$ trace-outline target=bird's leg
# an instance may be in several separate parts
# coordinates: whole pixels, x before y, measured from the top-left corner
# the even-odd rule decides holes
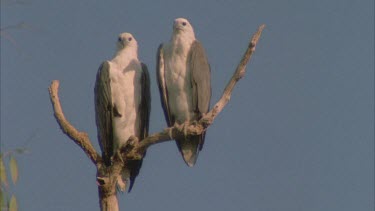
[[[139,141],[137,137],[133,135],[131,136],[130,136],[126,144],[125,148],[125,152],[130,152]]]
[[[176,121],[173,125],[173,127],[169,128],[168,133],[170,139],[173,139],[173,128],[179,128],[179,125]]]
[[[198,122],[199,121],[195,120],[191,122],[190,122],[193,126],[194,124],[195,129],[197,127],[198,123]]]
[[[209,117],[207,114],[203,114],[203,116],[200,121],[203,123],[204,128],[206,128],[212,123],[212,119],[211,121]]]
[[[189,121],[185,121],[183,125],[184,135],[185,139],[186,138],[188,134],[187,133],[187,128],[189,124]]]
[[[117,155],[120,159],[123,164],[124,162],[124,157],[126,160],[126,157],[131,151],[138,142],[138,138],[132,135],[129,138],[124,145],[123,144],[117,152]]]
[[[116,155],[121,162],[122,163],[124,163],[124,161],[122,157],[122,151],[123,151],[121,147],[120,149],[116,150]]]

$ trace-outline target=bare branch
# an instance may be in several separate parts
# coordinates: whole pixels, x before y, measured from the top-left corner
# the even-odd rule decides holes
[[[197,122],[193,122],[188,124],[176,124],[172,127],[166,128],[162,131],[151,135],[141,141],[129,140],[125,150],[121,150],[121,155],[115,154],[112,160],[112,166],[107,166],[103,165],[102,158],[95,150],[91,143],[87,134],[76,129],[66,120],[61,107],[58,94],[59,81],[54,80],[49,88],[50,97],[53,105],[54,114],[57,121],[64,133],[68,136],[78,145],[79,145],[97,167],[97,179],[101,210],[118,210],[118,205],[116,191],[116,183],[118,186],[118,180],[121,176],[121,171],[128,160],[136,160],[141,159],[149,146],[182,137],[187,133],[187,136],[198,135],[205,131],[213,122],[216,117],[223,109],[229,101],[235,85],[244,75],[246,66],[250,59],[254,51],[265,25],[261,25],[251,39],[246,51],[241,60],[235,72],[225,88],[222,96],[212,109]]]
[[[213,122],[216,117],[223,109],[229,101],[235,85],[244,75],[246,70],[246,66],[255,50],[257,44],[265,25],[263,24],[258,29],[256,33],[252,37],[248,45],[248,47],[232,77],[225,88],[222,96],[212,109],[200,120],[197,122],[192,123],[188,125],[183,124],[181,125],[176,125],[165,129],[161,132],[153,134],[144,139],[140,142],[135,144],[132,151],[129,154],[130,157],[138,157],[151,145],[168,141],[184,136],[184,131],[186,131],[188,135],[198,135],[205,131]],[[55,116],[62,130],[66,134],[81,147],[94,163],[97,164],[99,158],[101,162],[101,157],[94,149],[86,133],[77,131],[65,118],[58,97],[58,90],[59,82],[55,80],[52,83],[49,89],[51,99],[55,113]]]
[[[212,109],[198,122],[193,123],[189,125],[175,125],[172,127],[164,129],[164,131],[157,133],[151,135],[141,141],[138,146],[135,146],[134,153],[142,153],[151,145],[175,139],[184,135],[184,131],[185,129],[188,135],[198,135],[205,131],[213,122],[216,117],[223,109],[229,101],[233,90],[236,83],[245,75],[246,66],[255,50],[255,48],[258,42],[265,25],[264,24],[259,27],[257,31],[252,37],[249,43],[248,47],[232,77],[225,88],[222,96]]]
[[[81,132],[74,128],[66,119],[63,113],[58,95],[59,80],[53,80],[49,88],[50,98],[53,105],[54,113],[54,115],[63,132],[77,144],[87,155],[96,166],[102,159],[101,156],[97,153],[95,149],[92,145],[87,133]]]
[[[246,66],[255,50],[258,41],[264,28],[266,28],[264,24],[259,27],[257,31],[252,37],[249,43],[248,47],[239,64],[234,74],[231,79],[228,83],[224,90],[223,94],[221,98],[215,105],[211,111],[203,118],[201,122],[206,121],[210,124],[211,124],[215,117],[219,114],[229,101],[231,96],[231,94],[235,85],[244,75],[246,71]]]

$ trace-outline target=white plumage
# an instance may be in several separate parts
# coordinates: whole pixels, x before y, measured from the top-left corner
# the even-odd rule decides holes
[[[118,39],[116,54],[112,60],[103,62],[98,72],[95,87],[95,97],[96,119],[98,130],[98,137],[102,152],[102,156],[107,166],[111,165],[113,155],[119,152],[127,143],[130,137],[134,136],[141,140],[147,136],[148,132],[150,108],[150,96],[149,77],[147,67],[138,60],[138,43],[130,33],[121,33]],[[123,180],[130,180],[129,192],[130,191],[135,179],[138,174],[142,164],[142,160],[127,161],[122,173],[123,178],[118,178],[118,184],[123,191],[125,188],[125,184]]]
[[[180,124],[190,120],[193,116],[192,107],[192,99],[191,86],[190,82],[191,78],[186,62],[191,45],[195,39],[194,31],[193,31],[192,27],[187,26],[183,26],[181,22],[185,19],[177,19],[174,24],[173,36],[170,43],[166,44],[164,48],[165,76],[166,85],[169,96],[169,104],[171,113],[175,114],[175,120]],[[182,33],[182,27],[186,28]]]
[[[124,146],[131,135],[138,137],[140,132],[138,128],[140,115],[139,114],[139,110],[141,87],[140,80],[142,72],[142,66],[138,59],[137,50],[137,41],[128,33],[123,33],[120,37],[125,40],[127,45],[126,48],[120,48],[113,59],[109,61],[110,67],[110,76],[111,84],[112,102],[120,116],[113,119],[114,145],[114,154],[122,146]]]
[[[208,111],[211,94],[210,79],[210,68],[203,48],[199,41],[195,39],[194,31],[189,21],[183,18],[179,18],[174,21],[172,38],[169,43],[161,44],[158,51],[158,62],[157,69],[159,90],[166,119],[169,127],[176,123],[181,124],[187,122],[197,121]],[[202,148],[205,138],[205,134],[197,136],[193,136],[189,138],[177,139],[176,142],[185,162],[190,166],[194,166],[199,152]]]

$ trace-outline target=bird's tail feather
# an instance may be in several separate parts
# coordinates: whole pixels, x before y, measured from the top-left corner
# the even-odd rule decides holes
[[[199,149],[202,142],[203,137],[200,134],[199,136],[195,136],[184,139],[177,139],[176,142],[179,149],[186,164],[191,167],[194,166],[197,160],[199,152]]]
[[[143,162],[143,159],[139,160],[134,160],[128,161],[128,167],[130,170],[130,174],[129,176],[130,182],[128,190],[128,193],[130,193],[132,189],[135,182],[135,180],[138,175]]]

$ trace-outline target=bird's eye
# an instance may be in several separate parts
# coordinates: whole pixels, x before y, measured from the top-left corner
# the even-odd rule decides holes
[[[131,41],[132,40],[131,36],[129,39],[128,37],[128,41]]]
[[[118,41],[121,42],[122,40],[121,36],[120,38],[119,36]]]
[[[182,25],[185,26],[188,24],[186,22],[182,22]]]

